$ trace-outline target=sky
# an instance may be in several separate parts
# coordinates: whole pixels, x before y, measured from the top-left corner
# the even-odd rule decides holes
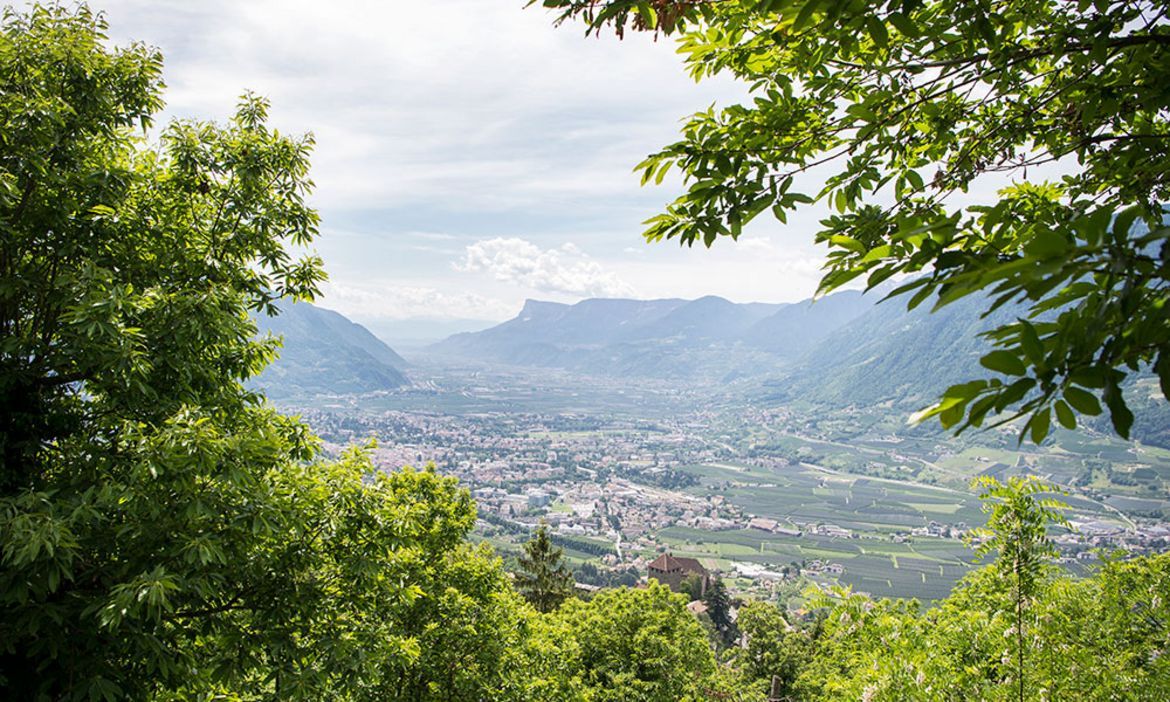
[[[792,302],[812,296],[825,253],[811,244],[815,223],[824,213],[811,210],[783,225],[761,216],[737,243],[721,241],[711,250],[682,248],[673,242],[646,244],[640,223],[671,200],[680,183],[642,188],[633,168],[644,156],[675,140],[682,118],[713,103],[726,105],[743,98],[743,88],[729,80],[691,81],[671,41],[644,36],[585,38],[582,26],[553,27],[552,16],[541,7],[524,8],[524,0],[233,0],[105,0],[94,5],[106,13],[114,43],[137,40],[159,47],[165,56],[166,118],[226,119],[245,89],[270,98],[273,124],[283,132],[315,134],[312,202],[322,215],[321,237],[314,243],[331,278],[320,301],[386,336],[423,337],[512,318],[528,298],[572,302],[589,297],[684,298],[719,295],[735,301]]]

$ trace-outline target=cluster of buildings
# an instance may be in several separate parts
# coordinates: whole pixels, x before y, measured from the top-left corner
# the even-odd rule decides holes
[[[953,525],[944,524],[931,520],[926,526],[915,528],[910,531],[911,536],[920,537],[928,537],[952,539],[958,539],[963,538],[967,530],[967,526],[963,521]]]
[[[460,478],[471,485],[498,485],[541,482],[562,479],[578,481],[596,475],[597,471],[637,477],[642,474],[657,481],[674,466],[726,458],[727,449],[703,439],[680,422],[631,420],[606,422],[606,441],[597,442],[598,420],[572,414],[496,413],[460,415],[420,412],[386,411],[378,414],[352,415],[309,409],[302,414],[320,435],[329,437],[335,448],[360,443],[375,435],[388,440],[372,452],[376,464],[388,468],[432,462],[443,472]]]
[[[543,520],[557,533],[613,543],[615,554],[602,560],[616,567],[650,567],[636,554],[657,552],[663,545],[654,534],[672,526],[708,532],[751,530],[792,538],[811,536],[834,539],[887,538],[905,542],[915,538],[962,539],[968,534],[967,524],[934,522],[892,533],[857,532],[835,523],[782,520],[748,513],[718,492],[730,483],[703,491],[687,490],[696,477],[677,468],[686,465],[715,465],[735,459],[770,469],[817,459],[806,455],[807,448],[792,449],[785,441],[789,435],[767,430],[737,449],[731,446],[733,429],[713,430],[719,418],[693,414],[681,419],[605,419],[568,413],[516,413],[448,414],[437,412],[386,411],[380,414],[307,410],[304,417],[337,448],[379,436],[385,441],[371,451],[376,466],[390,470],[405,465],[421,466],[433,462],[441,472],[458,477],[473,493],[481,513],[529,527]],[[1084,520],[1074,525],[1076,531],[1056,538],[1066,559],[1086,559],[1094,548],[1121,549],[1137,553],[1170,548],[1170,525],[1147,522],[1128,526],[1109,520]],[[781,410],[746,409],[735,420],[754,427],[783,426],[821,444],[833,443],[833,433],[822,426],[811,426]],[[846,470],[878,475],[903,463],[930,464],[910,456],[898,436],[882,436],[869,442],[880,444],[862,455],[867,461],[878,455],[884,464],[850,466]],[[736,571],[755,580],[781,580],[794,575],[833,576],[845,572],[840,564],[812,561],[798,574],[781,573],[749,564],[735,564]],[[658,569],[666,577],[680,560],[673,556]],[[737,489],[777,486],[737,481]],[[927,458],[938,461],[949,457],[940,453]]]
[[[655,531],[672,526],[687,526],[699,529],[742,529],[750,519],[721,495],[696,496],[684,492],[640,484],[625,478],[612,477],[604,483],[554,481],[513,487],[511,491],[499,487],[485,486],[472,489],[479,509],[507,519],[530,524],[543,521],[555,531],[566,534],[601,536],[617,540],[635,541]]]
[[[1153,524],[1136,524],[1129,526],[1110,521],[1087,519],[1075,519],[1070,522],[1072,530],[1068,533],[1054,537],[1064,560],[1095,560],[1099,551],[1120,551],[1132,553],[1145,553],[1166,551],[1170,546],[1170,524],[1163,523]]]

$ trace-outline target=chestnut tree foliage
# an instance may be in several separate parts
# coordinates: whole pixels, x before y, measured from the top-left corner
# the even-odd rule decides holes
[[[471,498],[450,479],[411,470],[376,477],[360,451],[337,461],[322,461],[315,439],[301,422],[277,414],[240,384],[273,358],[274,341],[257,339],[249,311],[270,311],[280,298],[311,298],[323,276],[318,259],[290,257],[286,245],[307,245],[316,234],[317,214],[305,204],[310,138],[284,136],[266,126],[266,102],[249,95],[228,123],[175,122],[149,142],[144,133],[161,104],[161,56],[148,46],[107,47],[104,20],[87,9],[35,8],[24,14],[6,9],[0,34],[0,544],[0,687],[10,699],[361,699],[381,690],[481,690],[498,662],[497,637],[464,635],[461,622],[521,617],[519,600],[499,596],[505,584],[498,560],[463,543],[476,518]]]
[[[623,591],[610,599],[625,604],[620,625],[639,656],[605,659],[587,625],[603,629],[604,606],[584,606],[575,620],[544,619],[517,594],[491,550],[466,541],[477,515],[468,491],[431,470],[377,473],[360,448],[328,461],[304,423],[276,412],[242,384],[274,358],[275,341],[259,338],[249,313],[274,313],[280,300],[313,298],[324,276],[317,258],[289,255],[312,244],[319,217],[306,203],[311,138],[282,135],[268,126],[266,101],[247,95],[227,123],[174,122],[148,138],[152,117],[162,107],[161,57],[148,46],[110,47],[103,18],[86,8],[35,7],[23,13],[7,8],[0,23],[0,686],[4,700],[599,700],[594,685],[621,684],[651,699],[676,699],[711,652],[680,598],[661,591]]]
[[[832,208],[814,237],[830,249],[820,293],[860,280],[869,288],[892,280],[911,308],[928,301],[938,307],[970,295],[986,296],[988,312],[1009,304],[1021,305],[1017,320],[987,333],[995,348],[980,361],[995,377],[954,386],[920,417],[937,416],[948,429],[1026,417],[1025,434],[1040,442],[1055,423],[1075,428],[1078,414],[1095,415],[1108,408],[1116,432],[1127,437],[1134,419],[1121,390],[1126,376],[1152,368],[1160,378],[1163,397],[1170,397],[1170,313],[1167,308],[1170,256],[1163,207],[1170,195],[1170,7],[1145,0],[645,0],[541,0],[561,20],[580,18],[591,32],[639,30],[678,36],[678,49],[695,79],[724,73],[743,81],[751,92],[745,103],[696,113],[686,122],[680,139],[640,163],[644,181],[661,181],[670,169],[680,170],[689,188],[646,224],[645,238],[711,246],[721,237],[737,238],[750,221],[768,211],[783,223],[792,212],[818,203]],[[980,194],[1011,181],[993,197]]]

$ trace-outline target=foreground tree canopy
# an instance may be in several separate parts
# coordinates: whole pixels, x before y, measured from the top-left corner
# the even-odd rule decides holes
[[[161,56],[144,45],[110,49],[103,19],[84,7],[5,10],[0,35],[0,521],[0,697],[21,700],[597,700],[597,685],[634,690],[648,700],[683,700],[699,683],[711,651],[681,599],[660,588],[615,593],[598,605],[580,605],[571,619],[542,618],[512,589],[498,557],[466,542],[477,515],[467,490],[430,470],[377,473],[360,450],[327,462],[305,424],[277,413],[241,385],[274,357],[275,341],[258,339],[249,312],[271,312],[281,299],[311,299],[323,275],[318,259],[289,257],[287,244],[305,247],[316,234],[317,214],[305,205],[311,138],[283,136],[266,126],[266,102],[248,95],[228,123],[175,122],[151,142],[144,131],[161,105]],[[620,631],[647,654],[619,657],[598,649],[594,631],[603,628],[609,602],[621,612]]]
[[[1170,24],[1165,3],[1103,0],[1013,0],[998,3],[961,0],[891,0],[885,3],[831,0],[542,0],[561,19],[580,18],[593,30],[639,30],[679,35],[679,50],[696,79],[726,72],[750,85],[751,100],[719,110],[709,109],[690,117],[679,140],[641,163],[644,181],[660,181],[672,167],[681,171],[690,187],[661,214],[648,220],[647,239],[711,245],[722,236],[737,238],[748,221],[769,210],[781,222],[798,209],[822,202],[835,210],[815,235],[831,249],[821,293],[861,279],[869,289],[895,279],[913,307],[929,300],[939,307],[969,295],[985,296],[989,310],[1019,304],[1019,319],[988,333],[996,348],[981,363],[998,377],[955,386],[921,416],[938,416],[944,426],[962,428],[1027,416],[1024,432],[1040,442],[1055,421],[1072,429],[1079,414],[1099,415],[1103,399],[1117,433],[1127,437],[1134,419],[1121,390],[1126,376],[1152,367],[1160,378],[1163,397],[1170,397],[1170,249],[1163,205],[1170,195]]]
[[[147,46],[107,49],[103,20],[86,9],[35,8],[27,14],[5,11],[0,46],[0,374],[0,685],[11,700],[195,698],[227,695],[322,699],[363,686],[407,691],[426,684],[428,665],[443,666],[445,684],[465,687],[478,668],[466,662],[453,677],[441,657],[468,650],[448,643],[470,601],[492,611],[505,581],[494,559],[463,544],[476,515],[467,493],[434,473],[404,472],[371,480],[369,463],[357,452],[338,462],[323,462],[305,425],[275,413],[240,385],[272,358],[274,341],[258,341],[248,311],[269,310],[279,297],[311,298],[322,275],[318,260],[289,258],[285,245],[309,243],[318,218],[305,204],[310,138],[288,138],[267,128],[265,101],[247,96],[228,124],[178,122],[164,128],[157,143],[148,143],[143,134],[161,103],[160,56]],[[438,632],[424,626],[437,610],[451,624]],[[497,666],[490,640],[473,648]]]
[[[989,541],[1000,558],[967,578],[952,597],[922,615],[914,603],[877,602],[846,592],[825,601],[824,626],[800,627],[768,604],[748,605],[740,618],[749,645],[718,660],[684,598],[653,582],[536,610],[519,595],[488,546],[468,543],[477,513],[467,490],[432,470],[375,471],[360,447],[327,461],[304,423],[279,414],[241,384],[273,357],[274,341],[258,340],[248,312],[270,312],[282,298],[312,298],[322,277],[318,260],[290,258],[285,244],[310,244],[318,217],[306,204],[309,139],[283,136],[267,127],[265,101],[248,96],[227,124],[178,122],[148,141],[143,130],[160,106],[160,57],[148,47],[109,48],[103,20],[88,9],[34,8],[23,14],[7,10],[0,28],[0,327],[0,697],[17,700],[260,701],[264,700],[573,702],[763,700],[770,689],[802,699],[1165,699],[1169,694],[1170,556],[1111,563],[1089,578],[1074,581],[1052,567],[1041,487],[1026,483],[990,484]],[[554,591],[567,584],[546,541],[538,550],[556,573]]]
[[[827,619],[811,627],[795,628],[770,606],[756,603],[741,611],[740,624],[749,641],[738,662],[762,692],[770,687],[784,699],[825,701],[854,700],[900,702],[950,700],[1156,700],[1170,697],[1170,659],[1166,654],[1170,624],[1170,603],[1163,593],[1170,587],[1170,554],[1124,561],[1106,560],[1091,578],[1073,578],[1054,563],[1046,531],[1053,515],[1043,484],[1016,478],[1007,484],[985,481],[983,495],[989,516],[986,549],[999,551],[994,561],[963,578],[949,597],[925,611],[915,602],[870,599],[843,589],[812,600],[825,607]]]

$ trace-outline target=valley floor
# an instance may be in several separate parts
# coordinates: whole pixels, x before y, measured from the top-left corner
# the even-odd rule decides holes
[[[1149,552],[1170,546],[1170,451],[1088,433],[1061,432],[1041,448],[1018,444],[1013,428],[952,438],[923,428],[907,429],[904,411],[885,408],[834,410],[761,402],[746,388],[586,379],[560,373],[436,366],[417,372],[426,377],[409,390],[363,395],[304,398],[291,403],[334,448],[377,437],[376,462],[384,469],[431,463],[470,487],[481,511],[479,534],[505,555],[515,553],[535,523],[548,522],[572,561],[599,585],[630,581],[662,550],[696,558],[725,575],[738,591],[764,598],[788,597],[810,582],[844,584],[879,597],[942,599],[975,562],[967,538],[985,519],[970,481],[980,475],[1034,474],[1059,486],[1073,530],[1057,535],[1064,563],[1075,570],[1093,563],[1097,549]]]

